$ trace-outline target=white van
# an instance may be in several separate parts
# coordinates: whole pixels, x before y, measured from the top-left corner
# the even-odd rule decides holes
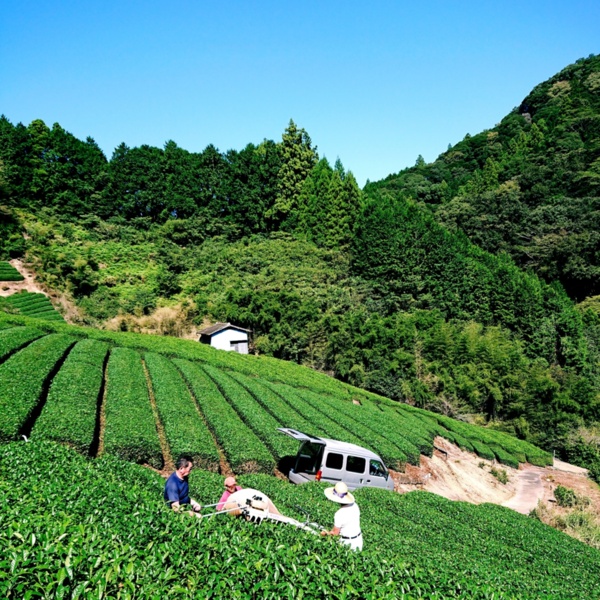
[[[339,481],[345,482],[350,490],[367,486],[394,490],[394,483],[382,459],[376,454],[365,448],[349,443],[325,438],[313,437],[290,428],[277,428],[282,432],[301,442],[294,466],[290,469],[289,476],[290,481],[296,484],[306,483],[310,481],[323,481],[335,483]]]

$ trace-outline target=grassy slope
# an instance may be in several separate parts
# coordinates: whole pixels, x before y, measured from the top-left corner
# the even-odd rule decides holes
[[[106,456],[91,462],[62,447],[42,443],[14,444],[0,447],[0,500],[7,509],[0,514],[0,555],[8,557],[0,569],[0,591],[8,598],[23,597],[26,590],[34,597],[135,597],[143,590],[144,597],[247,597],[251,589],[259,597],[297,597],[302,589],[308,598],[326,595],[343,598],[388,597],[477,598],[561,598],[598,596],[596,572],[600,566],[600,554],[537,522],[505,509],[489,505],[475,506],[452,502],[423,492],[400,496],[379,490],[358,490],[357,496],[362,512],[367,549],[360,555],[349,555],[333,542],[266,523],[259,528],[221,518],[201,522],[173,516],[161,506],[162,479],[148,471]],[[132,334],[115,334],[58,323],[42,322],[0,313],[0,327],[35,323],[42,331],[65,333],[76,338],[96,338],[118,346],[158,352],[166,356],[178,357],[324,394],[353,406],[350,400],[377,401],[383,408],[390,402],[297,365],[267,358],[224,353],[191,341]],[[329,526],[335,507],[324,499],[321,484],[295,487],[266,475],[245,475],[241,483],[267,492],[285,514],[301,518],[297,505],[309,508],[315,520]],[[195,472],[191,480],[194,495],[203,503],[215,502],[220,492],[223,478],[215,473]],[[427,413],[411,409],[422,417]]]

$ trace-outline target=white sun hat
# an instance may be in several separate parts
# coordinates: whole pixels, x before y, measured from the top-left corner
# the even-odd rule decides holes
[[[347,485],[343,482],[338,482],[334,487],[326,488],[324,491],[325,496],[330,500],[342,504],[351,504],[355,502],[354,496],[348,491]]]

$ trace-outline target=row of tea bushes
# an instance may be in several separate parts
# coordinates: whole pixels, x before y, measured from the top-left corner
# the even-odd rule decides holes
[[[421,491],[400,495],[377,489],[362,489],[354,493],[361,510],[365,545],[362,553],[353,553],[330,538],[323,538],[283,525],[267,522],[256,525],[225,515],[199,520],[186,514],[175,515],[162,502],[163,479],[152,471],[108,456],[89,461],[66,447],[53,444],[30,442],[0,446],[0,596],[7,599],[38,598],[192,599],[301,598],[408,600],[416,599],[523,600],[555,599],[570,600],[600,597],[600,552],[534,520],[502,507],[454,502]],[[337,505],[325,499],[322,483],[295,486],[266,475],[241,475],[240,485],[258,489],[269,495],[284,514],[303,520],[302,508],[309,510],[311,519],[330,528]],[[193,470],[190,479],[192,495],[205,505],[216,501],[222,490],[222,476]]]
[[[146,366],[150,377],[157,409],[173,459],[183,454],[192,456],[195,465],[207,470],[216,471],[219,467],[219,453],[212,436],[181,374],[172,362],[164,356],[154,353],[146,353],[144,357]]]
[[[22,314],[29,317],[52,321],[64,321],[63,317],[57,312],[47,296],[41,293],[20,292],[7,297],[6,300],[8,302]]]
[[[84,454],[90,454],[93,450],[98,419],[98,409],[104,378],[104,367],[109,348],[107,343],[85,338],[77,343],[54,378],[50,387],[46,403],[32,430],[32,438],[47,439],[66,443]]]
[[[297,450],[297,443],[277,430],[283,423],[263,408],[251,394],[237,381],[224,372],[205,363],[202,367],[206,374],[212,379],[219,389],[222,395],[234,409],[241,418],[269,449],[275,458],[279,460],[286,456],[295,455]]]
[[[264,382],[268,387],[285,399],[289,406],[298,412],[304,418],[315,426],[324,430],[326,437],[360,445],[364,445],[363,441],[351,431],[347,429],[340,423],[335,414],[326,414],[321,410],[314,407],[302,398],[300,391],[290,386],[283,384],[275,384],[268,382]]]
[[[276,393],[264,382],[254,377],[250,377],[241,373],[232,371],[228,374],[246,388],[263,408],[287,427],[300,431],[312,436],[327,436],[325,430],[320,426],[314,424],[303,417],[286,402],[280,395]]]
[[[114,348],[111,352],[107,367],[105,398],[105,421],[103,443],[104,450],[125,460],[142,463],[146,462],[157,469],[163,466],[163,456],[157,432],[155,419],[151,407],[147,382],[140,354],[134,350],[126,348]]]
[[[202,364],[220,374],[222,391],[228,396],[229,402],[224,401],[218,387],[210,380],[214,404],[213,408],[204,408],[191,380],[186,381],[205,420],[218,443],[231,445],[224,455],[236,465],[246,463],[245,470],[252,464],[262,472],[271,472],[271,466],[287,449],[277,449],[278,441],[275,424],[294,428],[309,434],[334,438],[370,447],[382,455],[391,466],[401,467],[404,462],[418,464],[421,454],[432,454],[434,436],[441,435],[468,451],[476,451],[475,444],[482,455],[512,465],[525,460],[543,465],[551,464],[552,456],[515,438],[492,429],[474,426],[389,400],[360,390],[353,397],[348,394],[348,386],[338,385],[338,394],[322,393],[311,389],[280,383],[271,378],[248,375],[249,368],[242,372],[226,370],[221,366],[228,361],[220,358],[223,353],[194,342],[133,334],[118,334],[60,324],[36,322],[35,327],[43,332],[59,331],[109,342],[119,347],[137,351],[146,347],[154,349],[156,354],[173,357],[175,361],[182,360],[181,356],[196,354],[205,358],[201,361],[188,361],[206,382],[206,374],[198,365]],[[238,427],[242,437],[250,433],[253,441],[241,455],[235,439],[228,442],[222,441],[232,436],[236,438]],[[230,433],[224,432],[228,427],[217,424],[220,409],[226,411],[237,425]],[[0,313],[0,323],[19,325],[33,323],[25,318]],[[246,358],[250,367],[260,361],[258,357],[239,357],[233,361],[242,364]],[[226,393],[224,381],[233,390],[236,376],[244,378],[235,392]],[[332,389],[340,382],[331,381],[325,387]],[[356,406],[352,401],[358,398],[362,405]],[[22,326],[6,330],[23,330]],[[266,442],[271,451],[263,448]],[[296,365],[294,369],[307,370]],[[3,339],[0,335],[0,352]],[[256,448],[255,456],[250,449]],[[217,429],[223,430],[218,436]]]
[[[236,473],[252,472],[257,471],[271,474],[276,466],[274,458],[254,432],[246,425],[232,407],[227,403],[216,385],[199,365],[180,359],[174,359],[174,363],[184,376],[210,428],[223,451],[231,468]]]
[[[375,406],[377,407],[372,407],[375,413],[381,413],[377,419],[383,419],[388,422],[394,427],[400,428],[407,440],[417,448],[420,454],[431,456],[433,452],[433,437],[426,432],[421,422],[414,419],[409,415],[404,416],[399,413],[396,406],[391,406],[381,403]],[[365,402],[365,407],[370,407]]]
[[[313,407],[327,414],[335,414],[337,422],[348,431],[353,432],[361,441],[361,445],[368,447],[380,455],[386,464],[393,469],[403,470],[407,460],[407,456],[393,441],[397,436],[391,430],[389,435],[384,435],[371,423],[366,420],[362,422],[355,418],[357,411],[351,411],[351,405],[341,400],[337,400],[326,394],[318,394],[306,389],[298,390],[298,395]]]
[[[373,403],[364,400],[360,406],[353,405],[346,410],[351,410],[354,418],[364,424],[376,430],[386,437],[394,442],[406,457],[406,461],[410,464],[419,465],[420,453],[418,446],[411,440],[412,434],[408,428],[400,426],[387,416]]]
[[[47,384],[54,371],[75,341],[75,339],[66,335],[52,334],[38,339],[14,354],[10,358],[0,365],[0,442],[17,439],[36,409],[43,400],[42,395]]]
[[[473,447],[484,445],[499,461],[512,466],[520,462],[524,462],[523,457],[532,464],[543,467],[551,465],[553,461],[552,455],[532,445],[500,432],[467,424],[441,415],[434,415],[438,422],[451,431],[467,439]],[[501,450],[497,453],[495,449]]]
[[[18,270],[9,263],[5,261],[0,261],[0,282],[24,281],[24,278]]]
[[[44,335],[40,330],[33,327],[10,327],[0,330],[0,362],[6,360],[9,356],[23,347],[32,341]]]

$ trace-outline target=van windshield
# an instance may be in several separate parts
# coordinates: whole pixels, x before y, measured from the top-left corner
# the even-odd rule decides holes
[[[302,472],[310,474],[316,474],[320,466],[325,445],[306,441],[302,445],[299,450],[297,457],[295,469],[294,469],[297,473]]]

